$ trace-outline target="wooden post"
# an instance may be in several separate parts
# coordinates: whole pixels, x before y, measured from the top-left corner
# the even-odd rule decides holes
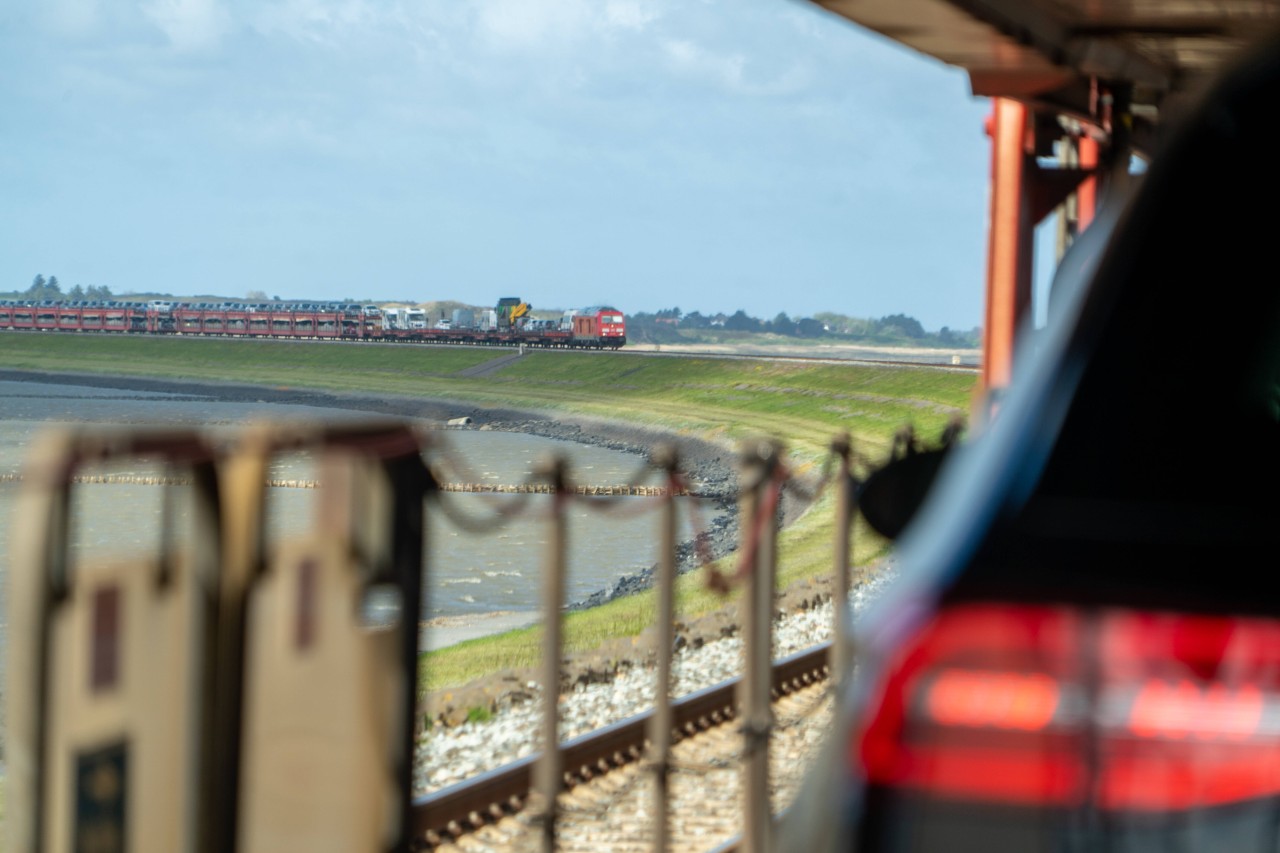
[[[742,458],[741,491],[742,495],[741,528],[744,539],[741,545],[751,556],[747,586],[742,602],[744,633],[744,669],[740,701],[743,711],[744,760],[743,765],[743,848],[746,853],[768,853],[772,847],[772,816],[769,795],[769,739],[772,722],[771,700],[772,624],[777,527],[776,508],[768,495],[781,455],[780,447],[773,442],[761,441],[748,447]]]
[[[853,519],[854,486],[850,469],[851,437],[846,431],[833,440],[830,451],[839,457],[836,481],[836,527],[833,545],[833,616],[834,626],[830,672],[836,696],[844,685],[851,663],[849,644],[849,597],[851,574],[851,538]]]
[[[565,581],[567,545],[566,507],[567,503],[566,477],[567,463],[564,457],[556,456],[543,468],[542,475],[551,482],[553,489],[551,528],[543,579],[543,606],[544,616],[542,685],[544,694],[543,749],[536,768],[537,789],[542,799],[541,832],[542,841],[541,848],[545,853],[554,853],[556,845],[557,798],[562,788],[562,758],[559,751],[559,714],[558,703],[563,641],[561,611],[565,594]]]
[[[650,739],[655,778],[654,823],[654,851],[664,853],[670,845],[670,828],[668,816],[670,760],[673,720],[671,696],[671,677],[674,646],[674,618],[676,571],[677,519],[675,496],[677,474],[679,466],[678,452],[675,446],[664,444],[654,450],[653,462],[667,472],[669,488],[664,498],[660,523],[660,546],[656,637],[657,673],[655,709],[650,728]]]

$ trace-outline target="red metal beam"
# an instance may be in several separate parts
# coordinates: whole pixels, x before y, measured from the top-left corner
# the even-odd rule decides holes
[[[987,390],[1008,386],[1011,377],[1015,336],[1022,320],[1028,316],[1031,305],[1033,226],[1029,187],[1034,161],[1031,156],[1029,112],[1025,105],[1012,100],[999,98],[994,100],[987,131],[992,141],[992,154],[985,322],[983,347],[982,386]]]
[[[1095,216],[1097,200],[1097,176],[1084,179],[1077,191],[1077,225],[1078,233],[1083,233]],[[1096,140],[1086,134],[1081,136],[1078,142],[1078,167],[1083,170],[1096,170],[1099,159],[1099,147]]]

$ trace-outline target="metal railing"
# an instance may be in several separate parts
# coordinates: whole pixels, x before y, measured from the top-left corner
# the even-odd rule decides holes
[[[255,700],[271,694],[272,673],[250,673],[250,666],[286,666],[258,649],[270,627],[255,622],[272,575],[296,586],[274,592],[277,612],[293,614],[294,661],[301,668],[305,654],[320,654],[313,623],[324,608],[315,586],[329,560],[356,573],[355,590],[391,581],[403,596],[396,643],[362,650],[345,674],[397,670],[399,707],[381,722],[400,808],[367,849],[401,849],[412,843],[411,771],[418,674],[416,612],[431,566],[422,558],[427,515],[436,512],[464,531],[488,531],[534,512],[531,493],[550,493],[542,584],[542,745],[534,776],[542,850],[554,851],[564,770],[558,702],[563,675],[563,631],[570,507],[577,502],[598,511],[632,515],[657,514],[656,699],[648,730],[656,851],[668,850],[672,735],[676,716],[672,694],[680,509],[690,492],[677,445],[659,445],[628,483],[601,494],[573,486],[569,459],[552,457],[507,497],[476,492],[486,511],[463,508],[444,480],[480,481],[442,439],[386,424],[376,427],[314,428],[263,425],[216,449],[195,432],[121,434],[107,442],[85,431],[47,445],[23,481],[29,541],[14,561],[12,607],[37,600],[39,607],[10,623],[31,633],[39,660],[18,661],[6,696],[11,708],[10,754],[31,757],[10,767],[9,821],[23,827],[16,850],[43,850],[52,820],[81,820],[75,802],[48,803],[43,771],[58,759],[42,720],[51,698],[56,620],[81,618],[67,578],[68,494],[78,484],[116,482],[84,469],[113,455],[151,454],[192,463],[146,480],[164,486],[196,482],[206,503],[204,536],[215,538],[203,559],[217,563],[192,582],[206,585],[208,599],[191,707],[199,709],[200,751],[175,760],[197,762],[207,772],[190,776],[189,803],[166,818],[195,849],[249,850],[280,842],[280,837],[246,832],[245,822],[263,818],[238,790],[263,771],[244,751],[276,709]],[[794,476],[781,443],[765,440],[744,443],[739,457],[739,541],[733,570],[720,570],[703,553],[698,560],[710,586],[725,592],[740,586],[745,659],[738,700],[743,746],[742,849],[756,853],[772,850],[769,772],[770,699],[780,508],[785,491],[812,502],[834,487],[832,676],[837,685],[851,667],[846,641],[857,458],[846,433],[833,439],[822,475],[813,483]],[[325,510],[293,557],[275,557],[264,528],[269,487],[318,487]],[[274,455],[309,450],[328,460],[318,481],[270,481],[267,475]],[[381,720],[380,710],[352,712]],[[641,485],[656,473],[662,486]]]

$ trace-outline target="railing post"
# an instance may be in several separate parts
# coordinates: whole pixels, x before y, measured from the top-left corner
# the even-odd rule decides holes
[[[674,611],[676,571],[677,519],[675,495],[679,462],[676,446],[664,444],[654,450],[653,463],[667,473],[668,489],[663,501],[660,525],[660,546],[656,634],[657,676],[655,708],[649,733],[655,777],[654,824],[654,851],[664,853],[670,845],[670,829],[668,809],[673,718],[671,696],[671,679],[674,644]]]
[[[844,685],[851,662],[848,633],[849,619],[849,597],[851,574],[851,539],[853,518],[854,484],[851,475],[851,436],[846,432],[836,436],[831,445],[831,452],[838,457],[836,504],[836,526],[833,548],[834,571],[833,584],[833,617],[834,625],[830,671],[832,683],[837,696]]]
[[[563,640],[561,612],[565,595],[565,582],[567,543],[566,509],[568,493],[566,487],[567,462],[563,456],[555,456],[545,467],[542,474],[553,486],[551,528],[543,580],[544,599],[543,666],[542,678],[544,709],[542,749],[536,772],[537,789],[542,799],[541,828],[541,849],[546,853],[553,853],[556,846],[557,798],[562,788],[562,759],[559,749],[559,710],[558,706]]]
[[[772,848],[772,816],[769,792],[769,740],[772,723],[771,696],[772,626],[777,530],[777,498],[774,481],[781,458],[781,447],[774,442],[760,441],[748,447],[742,458],[741,491],[743,497],[741,511],[742,548],[747,556],[747,585],[742,601],[744,633],[744,670],[740,704],[743,710],[744,759],[743,763],[744,853],[768,853]]]

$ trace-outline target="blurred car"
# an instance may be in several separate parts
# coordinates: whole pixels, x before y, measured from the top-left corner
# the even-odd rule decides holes
[[[1280,284],[1276,272],[1280,165],[1271,148],[1280,137],[1280,44],[1274,41],[1240,61],[1165,141],[1130,203],[1110,220],[1101,218],[1073,250],[1054,285],[1050,325],[1030,343],[995,417],[978,438],[949,454],[927,498],[899,541],[901,578],[853,632],[859,669],[840,712],[833,748],[825,750],[779,829],[780,850],[1275,850],[1280,847],[1280,380]]]

